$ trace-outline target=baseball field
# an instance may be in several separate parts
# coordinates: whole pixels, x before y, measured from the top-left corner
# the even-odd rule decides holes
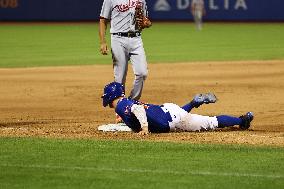
[[[226,114],[238,116],[252,110],[255,115],[251,128],[246,131],[240,131],[235,127],[228,129],[206,132],[187,132],[156,134],[151,134],[142,138],[133,133],[125,132],[101,132],[96,129],[99,125],[115,122],[113,110],[102,107],[101,97],[104,84],[113,81],[111,55],[103,56],[99,54],[98,33],[98,25],[94,23],[0,23],[0,188],[145,188],[284,188],[284,27],[284,23],[205,23],[203,31],[196,31],[192,23],[156,23],[142,34],[148,62],[149,73],[141,101],[159,104],[166,102],[173,102],[180,105],[187,103],[196,93],[214,92],[219,99],[217,103],[202,106],[192,112],[204,115]],[[126,87],[128,94],[133,81],[133,75],[130,63]]]

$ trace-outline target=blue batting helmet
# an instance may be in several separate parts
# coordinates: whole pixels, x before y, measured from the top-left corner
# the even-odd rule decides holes
[[[114,101],[116,98],[121,97],[125,95],[125,90],[123,85],[117,82],[113,82],[108,84],[107,84],[104,89],[104,93],[101,98],[103,98],[103,106],[105,107]]]

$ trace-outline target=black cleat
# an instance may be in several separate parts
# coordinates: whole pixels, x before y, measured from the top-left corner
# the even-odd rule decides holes
[[[242,119],[242,122],[239,127],[241,130],[247,130],[250,126],[251,121],[254,119],[254,116],[252,112],[247,112],[246,114],[239,117],[240,118]]]

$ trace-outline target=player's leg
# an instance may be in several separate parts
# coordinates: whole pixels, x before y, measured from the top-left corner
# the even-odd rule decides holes
[[[130,52],[130,58],[132,65],[133,70],[135,77],[135,79],[133,85],[133,89],[132,89],[129,97],[138,101],[141,96],[143,88],[144,82],[146,79],[148,73],[146,57],[145,52],[143,47],[143,43],[141,37],[136,37],[131,39],[133,44],[132,48]]]
[[[197,108],[203,104],[206,103],[204,104],[215,103],[217,101],[217,97],[212,93],[208,93],[204,94],[198,94],[194,96],[193,100],[189,103],[181,107],[183,109],[188,112],[190,112],[193,108]]]
[[[253,119],[254,117],[252,112],[249,112],[239,117],[235,117],[227,115],[214,116],[214,117],[187,113],[184,109],[181,108],[177,105],[170,103],[165,103],[162,108],[165,112],[169,112],[171,116],[172,120],[169,124],[171,130],[194,131],[209,130],[213,130],[217,128],[221,128],[234,126],[237,125],[243,130],[247,129],[250,127],[250,123]]]
[[[197,16],[197,26],[198,30],[202,30],[202,10],[198,10],[197,13],[198,11]]]
[[[237,125],[243,130],[247,129],[250,127],[250,123],[253,119],[254,117],[252,113],[248,111],[248,113],[244,115],[239,117],[235,117],[227,115],[222,115],[214,117],[198,115],[196,114],[188,114],[188,116],[183,117],[184,122],[185,124],[181,126],[183,130],[188,131],[212,130],[219,128],[229,127]]]
[[[205,116],[194,114],[190,114],[190,113],[183,117],[182,116],[183,123],[179,129],[186,131],[196,131],[209,130],[213,130],[217,128],[218,128],[218,121],[216,117]]]
[[[128,63],[129,59],[128,51],[125,44],[125,38],[123,37],[116,36],[112,36],[111,40],[112,56],[113,61],[114,81],[117,82],[121,83],[125,86],[126,79],[128,67]],[[117,113],[115,119],[115,123],[121,123],[123,122],[121,118]]]
[[[198,12],[196,9],[194,12],[194,20],[197,31],[198,29]]]
[[[170,103],[165,103],[162,108],[165,112],[169,112],[172,119],[172,120],[169,124],[171,131],[192,131],[209,130],[214,129],[218,127],[218,122],[216,117],[203,116],[195,114],[191,114],[187,112],[183,109],[178,106],[178,105]]]
[[[112,54],[113,64],[114,78],[115,82],[118,82],[123,84],[124,86],[125,84],[128,68],[128,64],[129,58],[128,51],[125,44],[125,40],[124,37],[114,36],[112,36],[111,42]]]
[[[198,10],[200,9],[196,10],[195,9],[194,15],[194,19],[197,31],[198,30],[202,30],[202,10]]]
[[[250,122],[253,120],[254,116],[252,112],[247,112],[246,114],[239,117],[236,117],[225,115],[216,116],[216,117],[218,121],[218,128],[231,127],[229,126],[239,125],[240,129],[244,130],[249,128],[250,126]]]

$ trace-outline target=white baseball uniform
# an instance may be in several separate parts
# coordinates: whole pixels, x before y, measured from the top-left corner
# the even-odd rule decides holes
[[[146,57],[140,32],[136,28],[135,18],[134,18],[136,6],[142,6],[145,16],[147,16],[147,8],[145,0],[104,0],[103,5],[101,11],[100,17],[110,20],[111,24],[110,30],[111,36],[111,47],[113,60],[114,76],[114,80],[125,85],[128,68],[128,61],[131,61],[135,77],[133,87],[130,94],[130,98],[137,100],[141,97],[144,82],[146,78],[148,73]]]
[[[170,129],[172,131],[180,130],[183,131],[193,131],[208,130],[212,130],[217,128],[218,126],[218,122],[216,117],[205,116],[196,114],[192,114],[187,112],[179,106],[175,104],[171,103],[165,103],[162,108],[164,112],[169,112],[173,121],[169,123]]]
[[[191,5],[191,6],[193,10],[193,14],[192,12],[196,26],[197,29],[200,30],[202,29],[202,20],[204,8],[204,0],[192,0]]]

